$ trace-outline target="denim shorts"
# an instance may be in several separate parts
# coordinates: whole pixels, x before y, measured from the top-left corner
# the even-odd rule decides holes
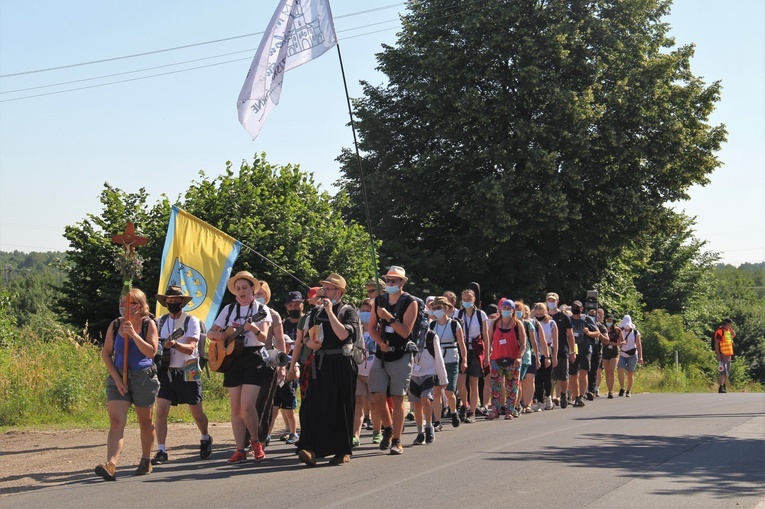
[[[617,369],[625,369],[629,372],[633,372],[636,370],[637,360],[638,360],[637,355],[633,355],[628,357],[620,356],[617,365]]]

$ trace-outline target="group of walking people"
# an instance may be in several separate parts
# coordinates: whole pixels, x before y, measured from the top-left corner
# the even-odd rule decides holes
[[[477,418],[513,420],[526,413],[585,405],[585,401],[599,397],[614,398],[617,370],[620,396],[630,397],[636,365],[643,362],[641,338],[628,314],[618,320],[595,306],[585,308],[579,300],[563,306],[555,293],[547,293],[545,301],[530,305],[506,297],[482,309],[478,284],[472,284],[458,295],[451,291],[421,300],[403,290],[408,280],[404,268],[392,265],[382,279],[370,279],[365,286],[367,297],[356,306],[346,301],[346,280],[332,272],[304,296],[298,291],[288,292],[285,318],[267,305],[271,298],[269,285],[243,270],[229,279],[228,288],[236,300],[223,308],[205,337],[227,353],[222,381],[229,393],[234,450],[227,461],[231,464],[264,460],[278,411],[288,429],[281,439],[295,446],[299,460],[311,467],[324,457],[334,466],[350,462],[353,448],[360,445],[362,429],[372,430],[372,442],[391,455],[403,454],[402,437],[406,420],[414,420],[417,432],[412,445],[429,445],[446,422],[454,427],[475,422]],[[182,311],[190,299],[175,285],[155,297],[169,312],[153,320],[144,293],[137,289],[130,290],[128,319],[123,308],[107,332],[102,356],[109,374],[106,385],[107,407],[110,419],[106,463],[96,466],[96,475],[114,481],[129,406],[134,405],[141,432],[142,455],[135,475],[145,475],[171,458],[166,447],[168,414],[172,405],[188,405],[200,433],[200,459],[209,458],[214,449],[202,403],[199,352],[205,328],[194,316]],[[123,383],[124,342],[128,341],[128,383]],[[280,351],[291,355],[287,364],[273,361]],[[296,417],[298,392],[302,401]],[[361,346],[364,356],[352,355]],[[150,458],[156,437],[157,450]]]

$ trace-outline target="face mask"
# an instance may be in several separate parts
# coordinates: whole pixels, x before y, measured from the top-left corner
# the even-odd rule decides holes
[[[607,321],[606,324],[607,327],[610,328],[614,325],[614,322],[610,321]]]
[[[181,312],[182,308],[182,304],[180,303],[167,303],[166,307],[170,313],[175,314]]]
[[[577,306],[573,306],[571,310],[573,315],[580,315],[581,313],[581,308]]]
[[[462,303],[464,308],[466,309],[470,309],[473,308],[474,304],[472,301],[467,301]]]
[[[330,301],[332,305],[335,305],[339,303],[341,299],[337,298],[339,299],[335,299],[333,300],[331,299]]]
[[[398,293],[400,289],[399,288],[397,285],[393,286],[386,285],[385,288],[385,290],[387,293],[392,295]]]
[[[265,298],[257,297],[259,298],[255,298],[255,301],[259,303],[261,305],[265,305]]]
[[[301,314],[301,311],[299,310],[288,310],[288,316],[291,318],[295,319],[300,318]]]
[[[557,308],[557,303],[555,302],[548,302],[550,301],[546,302],[546,303],[548,310],[556,310]]]
[[[121,317],[124,317],[126,312],[126,308],[123,306],[119,306],[119,313]]]
[[[520,320],[521,319],[523,318],[523,311],[516,311],[516,318]]]
[[[508,318],[512,317],[513,313],[512,311],[508,310],[503,310],[502,309],[501,314],[503,318]]]
[[[441,309],[434,311],[434,316],[438,319],[440,319],[444,317],[445,315],[445,310]]]
[[[545,317],[543,316],[536,316],[535,314],[535,318],[539,321],[543,321]]]
[[[368,324],[370,320],[371,316],[371,312],[369,311],[360,311],[359,313],[360,319],[363,324]]]
[[[427,309],[427,312],[428,316],[432,317],[435,316],[434,311],[430,309]]]

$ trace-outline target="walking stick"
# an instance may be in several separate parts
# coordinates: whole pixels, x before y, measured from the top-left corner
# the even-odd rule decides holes
[[[112,241],[116,243],[124,246],[124,253],[118,257],[115,263],[121,274],[123,281],[123,285],[121,295],[125,297],[125,319],[129,321],[131,317],[130,313],[131,303],[130,291],[132,287],[132,281],[134,277],[140,278],[141,271],[143,260],[135,251],[135,247],[147,244],[148,239],[135,234],[134,224],[128,221],[124,234],[112,236]],[[129,342],[128,338],[124,338],[124,348],[122,372],[123,385],[127,386],[128,370],[128,352]]]

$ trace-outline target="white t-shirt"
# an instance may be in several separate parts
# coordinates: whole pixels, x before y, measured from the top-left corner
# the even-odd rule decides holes
[[[471,316],[468,316],[467,311],[462,312],[462,320],[466,332],[465,335],[465,339],[468,344],[469,349],[472,347],[471,340],[476,337],[482,334],[481,324],[488,323],[488,317],[485,312],[479,309],[475,309]],[[489,338],[483,338],[485,343]],[[480,313],[480,322],[478,317]]]
[[[199,320],[195,317],[191,315],[181,314],[180,317],[174,319],[168,314],[161,317],[157,320],[158,324],[162,322],[164,316],[167,316],[158,333],[161,345],[176,329],[183,328],[187,316],[189,317],[188,324],[183,337],[176,340],[178,344],[189,344],[193,338],[199,341],[200,333],[200,327]],[[183,353],[174,348],[170,350],[170,368],[183,368],[188,359],[196,358],[199,356],[197,347],[196,345],[191,355]]]
[[[254,324],[259,327],[265,324],[271,325],[272,321],[270,310],[267,306],[254,302],[249,306],[241,306],[235,302],[224,307],[219,314],[213,325],[217,325],[223,330],[230,326],[238,327],[244,324],[248,318],[255,315],[263,307],[266,311],[266,315],[264,319]],[[248,330],[245,334],[245,347],[253,347],[264,346],[264,343],[258,340],[255,334]],[[231,313],[228,312],[232,309]]]
[[[441,346],[443,354],[443,359],[445,364],[450,364],[457,363],[459,359],[458,352],[459,353],[457,340],[452,331],[451,321],[447,321],[445,325],[441,325],[437,322],[432,326],[434,331],[440,339]],[[456,331],[463,329],[459,321],[459,320],[454,319],[454,323],[456,323]]]

